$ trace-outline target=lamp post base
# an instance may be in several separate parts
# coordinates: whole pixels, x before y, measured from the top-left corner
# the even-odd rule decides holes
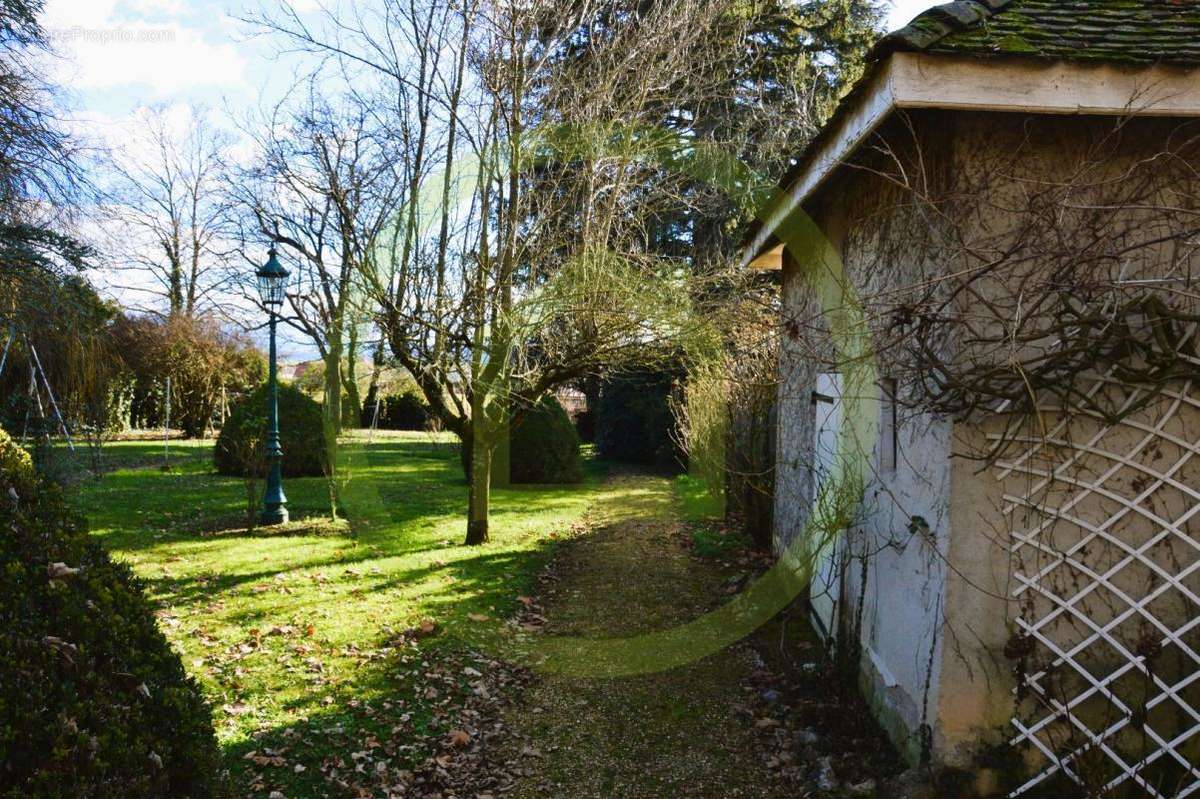
[[[267,507],[263,509],[259,520],[261,525],[265,526],[283,524],[289,522],[289,514],[287,508],[282,506],[278,507]]]

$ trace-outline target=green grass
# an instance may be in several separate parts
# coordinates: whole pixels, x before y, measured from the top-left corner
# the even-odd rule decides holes
[[[673,486],[678,503],[681,518],[690,522],[705,522],[724,517],[724,497],[713,495],[702,480],[686,474],[676,476]]]
[[[442,647],[462,651],[501,639],[510,628],[502,624],[549,555],[550,547],[597,499],[619,499],[620,486],[607,484],[593,462],[583,486],[515,488],[493,492],[492,543],[475,549],[459,545],[465,532],[466,489],[454,443],[422,434],[382,434],[369,445],[361,439],[346,441],[342,504],[349,524],[328,520],[328,488],[322,478],[284,481],[293,521],[285,527],[246,530],[244,481],[214,474],[209,443],[172,441],[172,470],[162,470],[162,442],[120,442],[109,445],[104,456],[110,471],[100,480],[80,479],[77,500],[105,547],[134,567],[159,607],[160,624],[212,701],[218,734],[239,795],[263,795],[279,789],[288,797],[324,795],[331,790],[320,769],[330,755],[348,756],[372,735],[390,738],[397,724],[411,725],[415,736],[436,730],[439,714],[421,692],[421,653]],[[401,635],[428,618],[438,623],[438,633],[415,646]],[[268,749],[285,751],[286,767],[264,767],[242,756]]]
[[[751,720],[740,714],[748,698],[744,689],[751,662],[739,647],[726,648],[672,669],[612,678],[588,675],[587,667],[597,663],[595,650],[585,647],[576,652],[580,673],[540,673],[525,704],[510,715],[519,742],[523,733],[544,751],[534,778],[523,781],[512,795],[520,799],[551,796],[576,797],[722,797],[775,795],[773,781],[756,752]],[[676,481],[657,476],[623,474],[615,478],[629,489],[616,502],[597,502],[591,514],[592,533],[564,544],[556,555],[554,592],[543,600],[548,632],[557,641],[619,639],[677,627],[698,619],[725,600],[724,585],[741,571],[733,564],[695,558],[677,534],[680,500]],[[645,653],[651,660],[662,651],[655,647]]]
[[[750,543],[747,537],[738,530],[727,527],[724,523],[724,497],[713,496],[703,481],[685,474],[676,477],[673,485],[674,493],[680,517],[690,525],[694,555],[706,558],[721,558],[731,553],[745,549]]]
[[[745,550],[750,544],[749,539],[739,531],[722,526],[712,525],[697,525],[692,531],[693,552],[699,557],[706,558],[721,558]]]

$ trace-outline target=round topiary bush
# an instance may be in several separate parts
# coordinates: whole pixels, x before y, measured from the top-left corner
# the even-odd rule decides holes
[[[515,414],[510,433],[510,479],[514,483],[555,484],[580,482],[583,478],[579,436],[569,416],[555,397],[547,396],[532,407]]]
[[[415,388],[404,392],[383,397],[376,422],[378,429],[420,431],[427,429],[430,413],[428,404]],[[364,408],[364,416],[374,413],[374,408]],[[370,425],[371,419],[366,419],[366,426]]]
[[[57,486],[37,480],[27,456],[0,429],[0,586],[0,796],[6,799],[47,799],[65,797],[207,797],[215,794],[218,754],[209,710],[195,682],[186,675],[179,658],[156,625],[153,609],[127,565],[112,562],[97,542],[89,538],[82,520],[66,505]]]
[[[290,477],[323,476],[326,457],[322,406],[292,385],[280,385],[278,393],[279,426],[283,453],[283,475]],[[265,475],[265,453],[267,390],[265,384],[234,403],[214,447],[214,461],[218,473],[232,476]]]

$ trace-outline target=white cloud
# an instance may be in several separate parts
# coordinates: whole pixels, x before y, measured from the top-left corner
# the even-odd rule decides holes
[[[141,105],[127,113],[116,115],[94,110],[86,110],[76,113],[71,121],[73,131],[77,136],[109,151],[120,161],[129,161],[135,163],[149,163],[154,161],[156,146],[147,132],[145,117],[149,110],[149,106]],[[168,131],[181,138],[193,125],[197,108],[182,100],[162,102],[163,111]],[[203,113],[204,107],[200,106],[199,110]]]
[[[46,5],[41,21],[46,28],[51,30],[76,26],[99,27],[107,23],[112,17],[117,5],[117,0],[50,0]]]
[[[185,7],[183,0],[125,0],[124,5],[134,12],[139,14],[156,13],[162,13],[178,15],[184,13]]]
[[[247,85],[245,60],[232,41],[208,41],[201,29],[181,22],[183,7],[175,0],[137,0],[121,3],[116,0],[50,0],[43,23],[52,36],[57,50],[64,56],[62,83],[76,89],[107,89],[128,86],[148,86],[161,96],[199,87],[235,88]],[[151,14],[157,19],[177,17],[161,23],[137,18]]]
[[[291,7],[299,14],[307,14],[315,12],[328,7],[323,0],[293,0]]]

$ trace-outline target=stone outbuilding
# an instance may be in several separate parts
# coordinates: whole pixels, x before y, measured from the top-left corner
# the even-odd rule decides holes
[[[783,183],[783,195],[755,236],[747,264],[782,271],[783,308],[774,511],[776,546],[787,549],[806,529],[836,459],[847,385],[815,287],[832,273],[843,274],[871,340],[878,377],[865,399],[877,419],[861,506],[843,535],[813,550],[812,621],[834,648],[850,655],[877,716],[907,758],[977,778],[979,791],[1032,796],[1200,796],[1200,348],[1196,347],[1200,269],[1200,6],[1195,0],[964,0],[931,10],[876,44],[864,75]],[[791,252],[780,233],[799,208],[823,231],[839,264],[823,263],[817,251]]]

